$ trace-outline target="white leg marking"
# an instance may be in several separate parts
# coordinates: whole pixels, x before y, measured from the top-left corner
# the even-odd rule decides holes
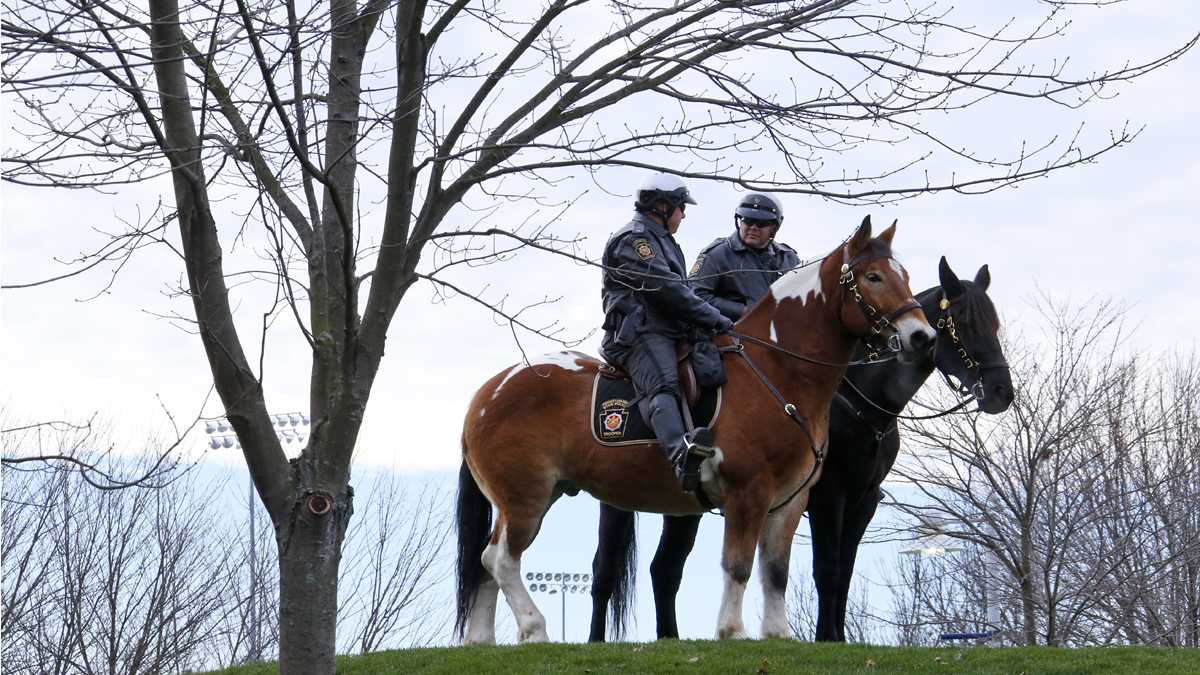
[[[484,565],[499,584],[518,624],[518,642],[548,642],[548,636],[544,617],[537,607],[522,582],[520,570],[520,559],[509,554],[506,531],[502,530],[496,545],[489,544],[483,554]]]
[[[759,567],[763,593],[763,603],[762,638],[794,638],[793,634],[788,624],[786,608],[786,584],[790,561],[792,538],[807,503],[807,493],[798,495],[783,509],[767,517],[759,539]],[[780,568],[785,571],[783,587],[772,583],[772,570]]]
[[[468,622],[468,629],[464,640],[464,644],[495,644],[495,631],[496,611],[499,587],[493,578],[489,577],[479,586]]]
[[[735,579],[726,571],[723,596],[719,612],[716,637],[720,639],[745,639],[749,637],[745,630],[742,618],[742,606],[746,584]]]

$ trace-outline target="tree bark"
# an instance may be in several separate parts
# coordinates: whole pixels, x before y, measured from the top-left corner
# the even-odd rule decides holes
[[[275,524],[279,549],[280,597],[280,651],[279,672],[286,675],[335,673],[338,578],[342,545],[353,509],[353,489],[347,485],[339,494],[333,495],[317,490],[301,489],[296,492],[290,513]]]

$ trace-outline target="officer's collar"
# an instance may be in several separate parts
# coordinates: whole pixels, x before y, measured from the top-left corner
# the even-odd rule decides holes
[[[761,249],[753,249],[745,244],[740,237],[740,233],[736,228],[728,239],[733,250],[740,253],[747,250],[754,251],[764,251],[775,254],[775,243],[773,239],[768,242],[767,246]]]
[[[642,224],[645,228],[649,228],[660,234],[671,236],[669,231],[666,226],[642,212],[635,212],[634,221]]]

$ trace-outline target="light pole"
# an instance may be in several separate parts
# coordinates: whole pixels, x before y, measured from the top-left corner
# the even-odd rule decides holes
[[[910,556],[915,558],[914,571],[914,591],[915,619],[919,628],[923,625],[921,618],[922,610],[921,605],[923,600],[921,575],[922,567],[922,560],[926,558],[938,557],[965,550],[963,546],[957,544],[947,538],[934,535],[922,538],[908,548],[900,550],[898,554]]]
[[[528,589],[533,592],[544,592],[550,595],[561,594],[562,642],[566,643],[566,619],[565,604],[567,594],[585,594],[590,592],[591,584],[591,575],[586,573],[550,572],[527,572],[526,579],[531,582]]]
[[[254,662],[261,659],[261,623],[257,603],[257,599],[259,583],[257,566],[255,488],[252,476],[248,482],[249,542],[249,580],[250,586],[247,610],[249,617],[248,661]],[[293,441],[302,447],[307,438],[310,422],[308,415],[298,412],[271,415],[273,427],[280,440],[290,445]],[[206,421],[205,430],[209,437],[209,445],[210,449],[229,448],[241,448],[240,442],[226,418],[218,418]]]

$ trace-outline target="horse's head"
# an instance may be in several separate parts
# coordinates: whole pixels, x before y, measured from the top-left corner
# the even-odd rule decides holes
[[[936,336],[910,289],[908,273],[894,257],[891,246],[896,227],[895,222],[877,237],[872,238],[870,217],[868,215],[855,233],[843,247],[826,258],[826,264],[840,261],[838,285],[842,288],[842,304],[839,311],[848,332],[872,341],[898,338],[902,351],[917,352],[927,350]]]
[[[938,338],[935,349],[935,365],[943,374],[954,378],[977,399],[980,409],[992,415],[1005,411],[1013,401],[1014,394],[1008,365],[998,338],[999,317],[986,291],[991,281],[987,264],[981,267],[972,282],[960,280],[948,264],[944,255],[939,262],[939,277],[942,291],[935,311]]]

